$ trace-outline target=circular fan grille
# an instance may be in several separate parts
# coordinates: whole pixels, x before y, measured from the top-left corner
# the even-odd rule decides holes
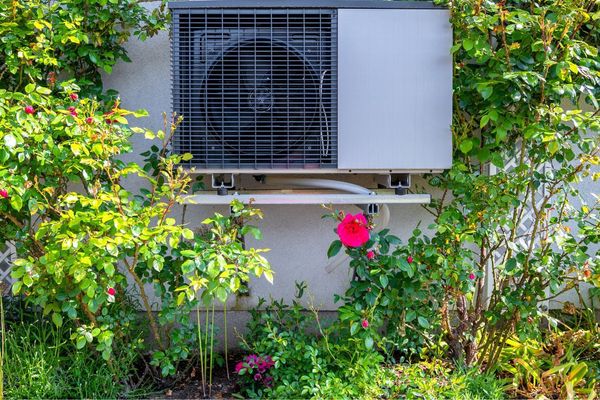
[[[269,40],[252,40],[242,42],[230,49],[210,68],[206,81],[206,112],[212,132],[222,143],[229,152],[246,159],[262,160],[266,158],[284,157],[303,145],[307,133],[318,117],[319,109],[319,81],[310,65],[296,52],[285,44]]]

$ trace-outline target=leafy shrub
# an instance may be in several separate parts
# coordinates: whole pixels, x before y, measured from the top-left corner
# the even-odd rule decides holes
[[[448,344],[448,355],[467,364],[477,363],[489,368],[494,366],[507,339],[514,334],[527,334],[544,316],[538,304],[586,281],[598,284],[600,260],[595,249],[600,239],[599,202],[585,203],[577,185],[586,179],[591,185],[600,177],[596,170],[600,160],[600,119],[598,98],[600,85],[598,52],[599,34],[598,4],[582,0],[536,2],[532,1],[488,2],[460,0],[446,3],[450,10],[455,41],[452,50],[454,61],[454,115],[452,129],[454,148],[453,167],[442,174],[429,177],[436,194],[426,209],[434,216],[428,231],[414,234],[425,244],[416,258],[431,266],[431,276],[437,277],[443,289],[439,308],[444,339]]]
[[[76,77],[85,94],[102,95],[102,86],[100,70],[110,73],[116,62],[129,59],[123,46],[132,34],[143,40],[162,29],[167,19],[164,13],[164,4],[150,12],[137,1],[125,0],[63,0],[59,1],[37,0],[0,1],[0,35],[2,42],[0,53],[0,89],[7,89],[13,91],[22,91],[26,85],[32,83],[53,88],[60,78],[65,76]]]
[[[431,345],[434,340],[433,334],[439,326],[438,310],[439,306],[438,299],[442,292],[438,282],[440,277],[431,272],[431,268],[419,255],[425,242],[415,237],[411,238],[407,245],[402,245],[399,238],[391,234],[388,228],[375,233],[363,215],[352,216],[336,211],[330,215],[341,222],[336,229],[340,239],[331,243],[327,256],[332,257],[340,251],[344,241],[348,242],[348,234],[343,233],[346,220],[360,217],[364,221],[362,241],[353,246],[346,245],[345,250],[351,259],[350,266],[353,271],[353,278],[349,288],[343,296],[336,295],[336,300],[341,300],[345,303],[339,309],[340,321],[347,326],[352,336],[363,340],[366,348],[371,349],[375,343],[393,359],[400,360],[420,352],[423,347]]]
[[[375,351],[364,350],[364,341],[350,337],[348,330],[336,323],[326,328],[321,329],[321,322],[316,311],[306,312],[296,300],[290,307],[277,301],[267,304],[263,300],[257,309],[252,310],[252,318],[248,325],[249,331],[242,341],[242,348],[248,352],[272,357],[275,366],[268,371],[272,379],[272,387],[246,380],[243,389],[243,395],[253,398],[336,398],[344,399],[359,398],[375,398],[387,393],[393,376],[382,367],[383,357]]]
[[[509,392],[516,397],[532,397],[547,396],[551,398],[582,398],[592,396],[598,388],[598,379],[600,371],[600,332],[596,327],[596,331],[573,330],[549,334],[539,340],[528,338],[520,340],[516,337],[508,339],[497,364],[494,369],[500,374],[510,380]]]
[[[60,328],[68,318],[77,326],[71,337],[78,349],[90,344],[107,361],[115,349],[116,338],[129,335],[133,320],[117,306],[132,284],[146,314],[149,329],[158,348],[153,361],[163,375],[175,374],[176,363],[189,357],[195,331],[189,317],[192,308],[217,300],[224,301],[228,295],[237,291],[250,275],[264,275],[272,279],[269,267],[260,250],[244,248],[239,238],[247,233],[259,236],[260,231],[245,222],[260,217],[260,213],[235,203],[230,216],[217,215],[205,221],[207,234],[196,234],[174,211],[191,189],[191,177],[177,164],[191,155],[172,155],[167,151],[179,118],[165,119],[165,128],[155,133],[141,128],[129,128],[127,117],[146,115],[121,109],[118,101],[104,102],[89,95],[102,93],[99,68],[109,71],[117,60],[127,58],[122,45],[132,32],[144,37],[160,28],[164,20],[157,20],[162,8],[151,14],[137,2],[126,0],[88,2],[71,0],[62,2],[27,1],[2,2],[1,6],[3,45],[0,54],[0,139],[0,242],[14,241],[18,256],[12,272],[14,294],[23,294]],[[143,153],[145,165],[125,164],[119,157],[131,150],[129,139],[137,133],[162,142]],[[124,182],[135,178],[145,186],[138,193],[130,192]],[[76,81],[58,81],[70,76],[76,76]]]
[[[397,365],[392,367],[396,377],[393,388],[393,393],[389,398],[422,399],[458,399],[481,400],[497,400],[506,398],[503,388],[504,383],[489,373],[481,373],[477,368],[463,369],[452,368],[439,360],[433,360],[429,362],[425,361],[408,365]]]

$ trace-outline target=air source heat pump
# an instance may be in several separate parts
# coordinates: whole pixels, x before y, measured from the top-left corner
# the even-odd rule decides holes
[[[174,151],[194,155],[187,165],[209,173],[418,173],[444,170],[451,165],[451,120],[452,72],[450,51],[452,36],[448,10],[436,7],[430,2],[328,0],[320,1],[223,0],[172,2],[172,90],[174,111],[185,118],[175,137]]]

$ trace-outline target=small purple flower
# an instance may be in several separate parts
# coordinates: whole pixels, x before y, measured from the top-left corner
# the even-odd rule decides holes
[[[257,372],[254,376],[254,380],[257,381],[263,380],[262,379],[262,374],[258,373]]]

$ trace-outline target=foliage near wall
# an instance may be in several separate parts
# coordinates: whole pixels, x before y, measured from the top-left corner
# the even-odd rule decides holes
[[[443,193],[427,208],[433,216],[432,234],[420,235],[427,243],[415,257],[417,261],[432,266],[431,279],[440,280],[444,288],[441,313],[444,336],[454,357],[469,363],[477,362],[488,368],[493,366],[507,340],[514,334],[524,334],[544,317],[539,305],[586,280],[600,286],[600,259],[597,252],[600,239],[599,203],[585,204],[578,188],[582,181],[597,182],[600,159],[600,110],[597,103],[600,93],[600,59],[598,55],[600,10],[596,1],[580,0],[538,2],[459,0],[449,3],[454,31],[454,118],[452,128],[455,149],[453,169],[428,181]],[[506,167],[506,160],[514,159],[514,166]],[[458,318],[452,318],[451,310],[458,311]]]
[[[192,178],[178,164],[190,155],[170,155],[168,148],[179,121],[179,117],[165,118],[163,131],[154,132],[129,126],[128,118],[145,116],[145,112],[123,110],[112,94],[103,93],[100,71],[110,72],[116,61],[129,59],[123,46],[132,33],[141,39],[162,29],[167,18],[164,14],[164,5],[150,12],[136,1],[126,0],[0,1],[2,48],[0,55],[0,242],[13,241],[19,254],[13,269],[13,293],[23,295],[59,328],[68,321],[73,330],[71,338],[78,349],[90,344],[109,364],[115,347],[134,345],[138,328],[132,307],[125,307],[130,296],[139,298],[156,350],[151,365],[164,375],[175,374],[178,361],[188,359],[201,334],[189,317],[193,307],[208,306],[214,301],[224,302],[230,294],[238,291],[251,275],[272,278],[268,263],[258,249],[246,249],[239,238],[246,234],[260,235],[250,222],[261,217],[260,212],[233,203],[230,216],[217,215],[204,221],[205,232],[192,232],[181,213],[175,211],[192,186]],[[148,145],[142,165],[121,162],[120,156],[131,151],[130,139],[135,133],[158,141],[159,145]],[[130,192],[124,182],[132,178],[144,181],[144,188],[138,193]]]

